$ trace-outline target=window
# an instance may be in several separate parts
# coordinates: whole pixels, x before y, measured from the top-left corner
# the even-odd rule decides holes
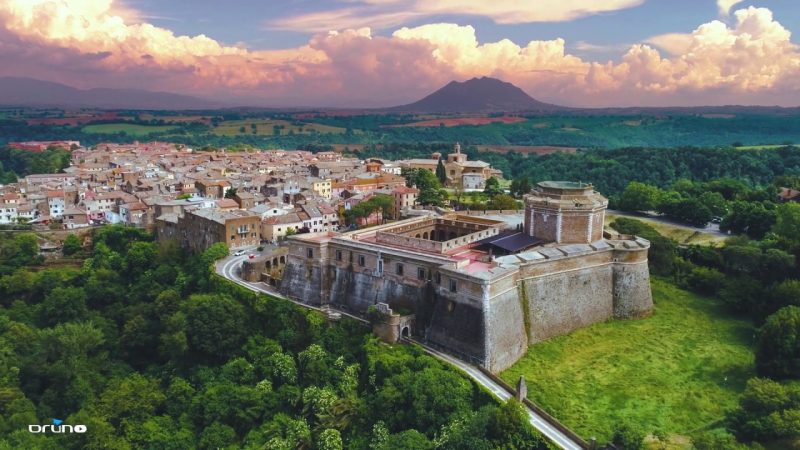
[[[364,267],[365,265],[365,258],[363,255],[359,255],[358,258],[358,264],[360,267]]]
[[[441,284],[441,274],[438,272],[437,272],[434,277],[436,284]]]
[[[397,263],[396,266],[396,271],[397,275],[402,276],[404,273],[404,268],[403,264],[399,263]]]
[[[309,258],[313,258],[313,250],[312,248],[308,248],[307,251],[307,257]]]
[[[450,279],[450,291],[453,292],[457,292],[457,281],[454,279]]]
[[[377,262],[377,270],[379,274],[382,274],[383,272],[383,260],[379,259]]]
[[[233,241],[235,240],[235,235],[231,235],[230,240]]]
[[[426,272],[424,268],[418,268],[418,279],[423,280],[425,280],[426,276]]]
[[[342,252],[340,250],[336,250],[335,255],[336,260],[338,261],[342,261]]]

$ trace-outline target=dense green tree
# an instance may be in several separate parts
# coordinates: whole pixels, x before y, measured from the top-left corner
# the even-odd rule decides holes
[[[617,208],[629,211],[655,211],[661,200],[661,191],[657,187],[637,182],[631,182],[625,189],[620,196],[617,202]]]
[[[796,385],[784,385],[768,379],[754,378],[748,380],[746,388],[740,399],[738,408],[728,415],[728,420],[731,428],[738,437],[744,441],[756,440],[764,442],[785,438],[800,438],[800,388]]]
[[[526,411],[522,404],[512,398],[498,408],[493,408],[493,414],[489,415],[487,436],[493,443],[495,448],[514,449],[518,450],[539,448],[544,445],[541,439],[528,424],[529,419]]]
[[[344,212],[346,224],[355,224],[357,219],[365,219],[376,213],[380,212],[384,219],[391,217],[394,206],[394,200],[391,195],[381,194],[376,194],[367,200],[360,202]]]
[[[520,205],[515,198],[507,194],[499,194],[492,198],[487,204],[487,209],[496,210],[516,210],[520,208]]]
[[[236,448],[236,431],[230,426],[214,422],[203,430],[200,436],[198,447],[203,450],[212,450]]]
[[[743,275],[732,277],[727,277],[724,282],[719,291],[719,296],[733,311],[760,315],[763,308],[763,285],[751,276]]]
[[[529,193],[532,189],[532,187],[529,178],[523,177],[512,180],[510,187],[510,192],[514,197],[519,198]]]
[[[446,169],[445,167],[442,159],[439,159],[437,165],[436,169],[435,174],[441,185],[445,185],[447,181],[447,176]]]
[[[39,248],[36,236],[30,233],[20,233],[12,236],[7,234],[0,237],[0,275],[9,274],[20,267],[39,263],[43,260],[38,254]]]
[[[378,449],[383,450],[431,450],[435,447],[433,444],[425,435],[414,429],[412,429],[391,435],[383,446]]]
[[[495,177],[491,177],[486,180],[484,189],[483,193],[492,200],[494,197],[503,193],[503,191],[500,186],[499,180]]]
[[[434,173],[426,169],[403,169],[402,175],[406,180],[407,185],[415,187],[420,191],[417,199],[417,203],[427,206],[444,206],[446,200],[448,196],[446,191],[442,189],[442,185]]]
[[[431,448],[445,426],[455,431],[462,418],[470,418],[468,438],[449,448],[534,448],[517,445],[520,436],[538,436],[527,423],[500,409],[464,377],[412,346],[388,346],[368,337],[361,324],[345,320],[329,324],[318,312],[303,310],[283,300],[256,295],[212,276],[213,261],[229,253],[223,243],[200,254],[185,253],[176,248],[155,245],[150,234],[118,227],[96,230],[90,255],[81,268],[51,268],[30,272],[23,267],[0,278],[0,417],[0,447],[88,449],[177,448],[355,448],[408,448]],[[92,432],[53,436],[22,433],[27,423],[39,423],[46,417],[64,418],[69,424],[84,423]],[[504,442],[489,436],[489,423],[495,424],[495,433],[510,436]],[[392,429],[378,425],[380,419],[391,422]]]
[[[687,282],[691,289],[697,292],[707,295],[715,295],[722,286],[725,280],[725,275],[716,269],[704,267],[695,267],[687,277]]]
[[[640,450],[644,448],[644,441],[646,434],[643,430],[627,422],[623,422],[616,425],[614,429],[614,433],[612,439],[612,443],[621,449],[628,450]]]
[[[88,311],[86,303],[86,294],[81,287],[57,287],[48,293],[44,300],[41,304],[39,310],[39,322],[46,326],[51,326],[61,323],[73,321],[80,321],[86,319],[88,315]]]
[[[218,361],[236,351],[243,343],[248,331],[246,326],[247,320],[245,309],[237,301],[226,295],[197,294],[190,297],[181,308],[186,317],[187,328],[186,333],[190,348],[206,359]]]
[[[800,204],[792,202],[782,204],[776,208],[776,222],[772,230],[781,238],[792,245],[798,245],[800,242]]]
[[[721,231],[729,231],[735,234],[745,234],[754,239],[760,239],[771,230],[776,221],[776,213],[774,208],[767,208],[763,203],[744,201],[735,201],[731,203],[729,212],[723,219],[720,225]]]
[[[766,322],[759,331],[756,347],[756,366],[760,374],[778,379],[791,378],[800,378],[800,306],[791,305],[783,308],[768,317]]]
[[[338,430],[329,428],[322,431],[317,438],[316,443],[316,448],[319,450],[342,450],[343,448],[342,438],[340,433]]]
[[[125,422],[141,422],[152,416],[162,405],[166,397],[161,391],[157,381],[145,377],[137,373],[134,373],[125,378],[113,379],[100,397],[97,408],[104,418],[118,429]]]
[[[63,244],[62,251],[65,256],[69,256],[73,255],[82,249],[82,243],[79,237],[73,234],[69,234],[65,239]]]

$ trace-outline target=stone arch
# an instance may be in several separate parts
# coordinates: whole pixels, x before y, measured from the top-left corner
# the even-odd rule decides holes
[[[279,258],[280,264],[285,264],[286,262],[285,256],[280,256],[280,260]]]
[[[420,232],[419,234],[418,232],[415,236],[415,238],[419,239],[420,238],[421,238]]]
[[[401,331],[401,336],[405,338],[411,337],[410,336],[410,327],[408,326],[404,326]]]
[[[428,233],[426,230],[424,233],[423,231],[422,238],[426,240],[428,239]]]
[[[277,266],[278,264],[278,258],[276,257],[277,258],[273,258],[272,264],[273,266]]]

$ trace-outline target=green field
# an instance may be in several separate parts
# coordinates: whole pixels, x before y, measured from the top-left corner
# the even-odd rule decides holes
[[[111,123],[107,124],[97,124],[84,126],[82,131],[86,133],[103,134],[113,134],[122,132],[132,136],[145,136],[151,133],[162,132],[166,132],[174,130],[177,127],[171,126],[141,125],[125,123]]]
[[[306,135],[320,133],[344,133],[347,129],[339,127],[313,123],[297,122],[292,122],[285,120],[250,119],[246,120],[239,120],[225,121],[213,128],[213,133],[218,135],[225,136],[254,135],[266,136],[295,134],[301,134]],[[255,134],[252,126],[255,125]],[[241,131],[243,126],[244,132]]]
[[[728,315],[716,301],[681,290],[663,280],[652,280],[655,312],[648,319],[602,323],[532,346],[526,356],[500,375],[510,383],[516,383],[521,374],[526,377],[529,398],[584,437],[597,437],[599,442],[607,442],[611,437],[615,424],[622,420],[640,426],[648,432],[659,431],[665,433],[675,442],[686,441],[680,437],[715,424],[724,417],[725,412],[734,407],[747,379],[754,376],[752,344],[754,329],[748,322]]]

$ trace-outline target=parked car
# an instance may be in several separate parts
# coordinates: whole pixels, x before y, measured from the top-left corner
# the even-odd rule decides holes
[[[243,250],[239,250],[234,253],[234,256],[240,256],[245,254],[245,251]]]

